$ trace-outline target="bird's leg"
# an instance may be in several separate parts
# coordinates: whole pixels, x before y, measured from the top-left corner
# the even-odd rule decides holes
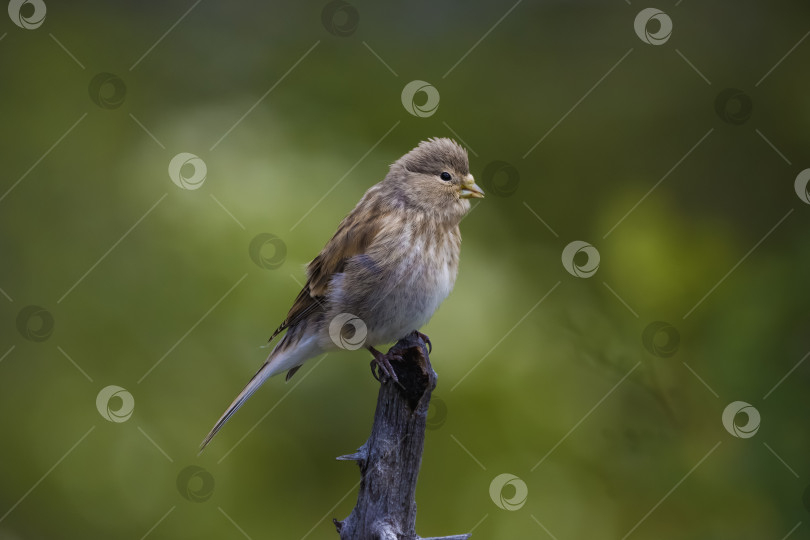
[[[398,384],[400,384],[397,376],[390,362],[390,359],[402,360],[402,356],[396,353],[389,351],[389,354],[384,354],[369,345],[368,349],[374,357],[370,364],[371,370],[374,378],[380,382],[383,382],[379,376],[378,371],[382,374],[384,378],[388,378],[392,379]]]
[[[432,344],[430,339],[426,334],[422,333],[417,330],[415,330],[416,335],[424,341],[428,348],[428,354],[432,353]]]

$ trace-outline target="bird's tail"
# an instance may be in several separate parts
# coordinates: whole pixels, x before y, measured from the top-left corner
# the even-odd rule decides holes
[[[233,401],[216,423],[200,445],[200,453],[204,450],[207,445],[224,425],[255,391],[270,377],[286,370],[299,366],[307,359],[317,354],[321,351],[312,337],[289,347],[285,347],[286,343],[283,339],[272,351],[262,366]]]

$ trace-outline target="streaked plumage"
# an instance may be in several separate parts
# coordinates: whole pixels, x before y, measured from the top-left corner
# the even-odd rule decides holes
[[[451,139],[439,138],[425,141],[394,163],[383,181],[371,187],[352,211],[340,224],[336,232],[317,257],[308,265],[306,285],[297,297],[286,318],[270,339],[287,330],[261,368],[229,407],[202,443],[203,449],[229,418],[267,378],[284,371],[289,379],[305,361],[326,351],[338,348],[329,333],[330,322],[340,314],[349,313],[364,321],[367,329],[365,343],[385,372],[385,359],[372,347],[396,341],[427,323],[437,308],[453,288],[458,269],[461,238],[458,224],[470,207],[468,198],[484,196],[470,174],[466,151]],[[449,180],[442,179],[443,173],[449,174]]]

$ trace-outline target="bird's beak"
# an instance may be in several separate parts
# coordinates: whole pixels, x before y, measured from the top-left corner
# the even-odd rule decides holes
[[[461,186],[460,197],[465,199],[474,198],[484,198],[484,193],[482,189],[476,184],[472,175],[471,174],[467,174],[462,181]]]

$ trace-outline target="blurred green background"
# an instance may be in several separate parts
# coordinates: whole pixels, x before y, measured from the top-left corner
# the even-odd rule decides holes
[[[473,538],[736,538],[807,538],[810,431],[808,427],[808,294],[810,206],[794,190],[794,179],[810,165],[808,2],[658,2],[674,29],[665,44],[647,44],[634,30],[638,2],[365,2],[56,2],[45,0],[47,16],[30,30],[0,16],[0,106],[3,167],[0,182],[0,538],[338,538],[330,519],[347,517],[355,503],[358,470],[333,458],[354,451],[369,434],[377,390],[364,352],[340,352],[310,363],[289,383],[274,378],[235,416],[200,458],[197,444],[269,352],[260,347],[285,315],[304,278],[304,269],[369,186],[383,178],[388,165],[428,136],[450,136],[469,147],[472,173],[489,194],[463,222],[462,264],[455,290],[427,327],[439,380],[419,481],[417,531],[425,537],[473,531]],[[183,190],[168,177],[169,161],[183,151],[200,157],[208,171],[199,189]],[[441,104],[429,117],[414,116],[403,105],[401,91],[412,80],[425,80],[438,90]],[[591,277],[575,277],[561,263],[563,248],[578,239],[598,249],[601,264]],[[110,384],[120,386],[135,399],[131,418],[108,422],[95,406],[98,393]],[[754,436],[734,437],[720,417],[735,400],[749,403],[762,418]],[[250,241],[264,232],[281,238],[286,254],[267,244],[261,256],[283,264],[270,270],[252,261]],[[518,478],[501,489],[491,482],[505,472]],[[22,5],[22,17],[35,21],[36,4]],[[120,393],[108,403],[113,412],[124,404]],[[645,28],[660,34],[660,17]],[[739,413],[735,426],[757,417]],[[583,252],[571,264],[586,265]]]

